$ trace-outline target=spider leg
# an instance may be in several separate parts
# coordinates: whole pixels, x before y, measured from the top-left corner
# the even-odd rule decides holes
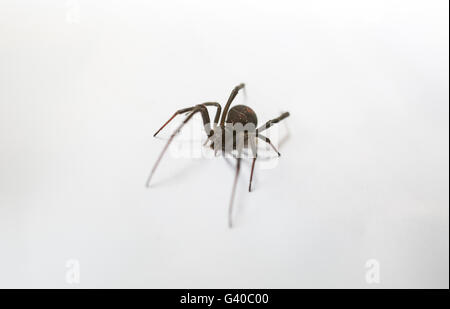
[[[221,117],[220,125],[223,126],[225,123],[226,117],[230,106],[232,102],[238,93],[240,89],[244,88],[246,84],[242,83],[241,83],[233,89],[228,99]]]
[[[205,129],[208,135],[210,135],[214,133],[214,131],[210,129],[209,118],[208,112],[205,106],[201,104],[194,107],[192,111],[179,126],[172,134],[166,144],[159,156],[153,167],[149,176],[146,183],[146,187],[149,187],[150,182],[152,177],[162,158],[166,151],[176,135],[177,135],[187,122],[193,117],[195,113],[200,112],[202,113],[203,120],[205,125]]]
[[[154,137],[170,122],[174,119],[177,115],[192,111],[193,110],[197,107],[195,106],[191,107],[177,110],[169,120],[153,135]],[[217,107],[216,115],[215,116],[214,121],[214,125],[215,127],[218,123],[221,112],[221,107],[219,103],[215,102],[207,102],[200,105],[209,106],[213,106]]]
[[[291,114],[288,112],[284,112],[286,113],[283,113],[278,117],[268,121],[262,126],[256,130],[257,133],[261,132],[269,128],[274,124],[275,124],[288,117]]]
[[[267,143],[272,147],[275,152],[277,152],[278,156],[282,156],[281,155],[274,145],[271,143],[270,139],[266,137],[261,134],[257,134],[257,137],[261,139]]]
[[[250,193],[251,191],[251,189],[253,176],[255,164],[257,157],[257,153],[256,138],[253,136],[248,136],[248,140],[250,144],[251,149],[253,154],[253,158],[252,162],[250,178],[249,184],[249,188],[248,189]]]
[[[217,108],[216,113],[214,119],[214,127],[216,127],[217,126],[219,122],[219,118],[221,114],[221,105],[219,103],[215,102],[208,102],[203,104],[203,105],[208,106],[215,106]]]
[[[164,127],[178,115],[181,114],[191,111],[196,107],[194,106],[195,107],[191,107],[177,110],[169,120],[164,123],[160,129],[155,132],[153,136],[155,137]]]

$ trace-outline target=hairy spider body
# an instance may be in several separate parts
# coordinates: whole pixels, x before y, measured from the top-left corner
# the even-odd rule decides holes
[[[255,135],[257,124],[257,117],[255,112],[250,107],[243,105],[237,105],[229,110],[224,126],[219,126],[214,130],[214,134],[206,141],[211,141],[210,148],[215,150],[216,152],[220,150],[223,153],[228,153],[234,150],[239,150],[239,145],[242,148],[249,148],[249,136],[257,136]],[[242,136],[238,135],[243,132]]]
[[[232,108],[229,111],[226,119],[226,123],[230,123],[234,124],[239,123],[243,125],[244,126],[250,123],[254,125],[254,126],[256,130],[257,122],[257,117],[255,112],[250,107],[243,105],[237,105]]]
[[[230,109],[229,108],[240,89],[244,88],[245,84],[240,84],[234,88],[229,97],[222,113],[220,104],[216,102],[207,102],[191,107],[178,110],[174,114],[154,135],[155,136],[174,118],[180,114],[189,113],[184,120],[170,137],[158,158],[147,180],[146,186],[148,187],[151,179],[159,163],[168,147],[174,138],[188,121],[197,113],[201,114],[207,138],[205,144],[211,142],[210,147],[216,152],[220,150],[224,153],[230,153],[237,150],[236,165],[236,172],[229,207],[229,212],[228,221],[230,228],[232,225],[232,208],[238,176],[240,171],[241,153],[243,148],[251,148],[253,156],[249,186],[249,192],[251,188],[254,168],[257,157],[257,139],[260,139],[269,144],[273,149],[280,156],[278,151],[268,138],[259,133],[289,116],[289,112],[283,113],[278,117],[268,121],[261,127],[257,128],[257,117],[255,112],[250,107],[243,105],[237,105]],[[207,108],[209,105],[217,108],[212,128],[209,115]]]

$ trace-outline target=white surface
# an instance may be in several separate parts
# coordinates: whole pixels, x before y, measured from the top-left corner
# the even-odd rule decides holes
[[[448,1],[188,1],[79,1],[79,21],[73,1],[14,1],[0,3],[0,287],[128,287],[171,288],[426,287],[449,287],[448,136]],[[236,203],[236,228],[227,229],[227,207],[234,173],[222,159],[164,159],[155,177],[155,188],[144,189],[145,179],[165,141],[151,138],[153,133],[176,109],[209,100],[225,103],[231,89],[240,82],[247,83],[248,102],[263,122],[288,109],[292,114],[286,123],[292,135],[280,150],[282,155],[277,168],[256,171],[255,192],[246,193],[249,167],[244,163]],[[77,259],[80,263],[80,285],[66,284],[66,260]],[[367,284],[365,262],[371,258],[380,261],[380,284]]]

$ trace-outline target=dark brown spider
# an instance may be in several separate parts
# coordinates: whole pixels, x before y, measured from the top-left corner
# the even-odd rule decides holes
[[[184,120],[170,137],[158,158],[148,178],[146,185],[148,187],[152,177],[162,158],[168,147],[174,138],[188,121],[199,111],[202,117],[205,130],[208,137],[206,143],[211,142],[210,147],[216,151],[231,153],[233,150],[238,152],[235,177],[230,200],[228,222],[230,228],[232,225],[232,208],[241,161],[241,150],[250,146],[253,156],[249,186],[250,193],[254,169],[257,156],[256,144],[258,138],[269,144],[275,151],[280,156],[278,151],[268,138],[259,133],[269,128],[274,124],[290,116],[289,112],[284,112],[278,117],[267,122],[262,126],[257,129],[257,118],[256,114],[250,107],[243,105],[238,105],[228,110],[237,93],[246,86],[242,83],[234,88],[229,97],[222,114],[221,113],[221,105],[216,102],[207,102],[191,107],[178,110],[173,115],[154,135],[155,136],[173,119],[179,114],[188,113],[187,117]],[[217,109],[214,119],[213,128],[211,128],[210,119],[207,106],[215,106]]]

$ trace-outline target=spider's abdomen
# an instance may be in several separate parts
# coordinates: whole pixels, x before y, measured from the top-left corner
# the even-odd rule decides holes
[[[226,123],[230,123],[234,124],[239,123],[243,125],[244,126],[251,123],[256,129],[257,123],[257,118],[256,114],[250,107],[243,105],[236,105],[229,110],[226,120]]]

